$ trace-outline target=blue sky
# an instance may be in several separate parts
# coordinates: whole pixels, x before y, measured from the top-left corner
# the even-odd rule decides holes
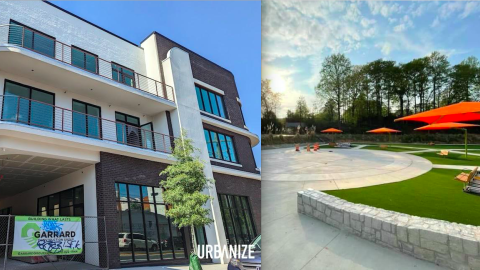
[[[156,31],[229,70],[234,74],[240,97],[242,101],[245,120],[247,125],[252,132],[260,135],[260,101],[261,57],[261,6],[259,1],[222,2],[218,1],[207,2],[201,1],[184,2],[176,1],[169,2],[165,1],[132,2],[128,1],[106,1],[102,2],[90,1],[51,1],[55,4],[93,23],[126,39],[138,44],[152,32]],[[257,166],[261,167],[260,144],[253,149],[256,160]]]
[[[333,53],[345,53],[355,65],[360,65],[381,58],[404,63],[413,59],[426,56],[436,50],[446,54],[451,64],[456,64],[470,56],[480,57],[480,37],[477,33],[480,25],[480,2],[428,2],[406,1],[393,2],[371,1],[334,1],[299,2],[271,0],[262,2],[262,79],[272,79],[273,90],[282,93],[282,105],[277,114],[283,117],[288,109],[294,110],[296,102],[300,96],[304,96],[312,108],[315,100],[314,88],[318,84],[321,65],[325,57]]]

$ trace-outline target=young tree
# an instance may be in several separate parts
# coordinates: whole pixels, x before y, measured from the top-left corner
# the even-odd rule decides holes
[[[159,176],[165,176],[167,179],[160,181],[160,186],[164,188],[163,196],[164,202],[172,207],[166,212],[166,216],[172,218],[174,224],[176,224],[179,228],[190,227],[194,252],[196,255],[197,251],[195,237],[195,228],[207,225],[213,222],[209,215],[209,210],[203,207],[209,199],[214,199],[210,196],[202,193],[203,190],[213,183],[214,179],[208,179],[203,172],[204,165],[199,159],[195,152],[199,151],[192,144],[192,140],[187,137],[185,130],[182,130],[182,138],[175,139],[175,147],[172,154],[177,161],[161,172]]]

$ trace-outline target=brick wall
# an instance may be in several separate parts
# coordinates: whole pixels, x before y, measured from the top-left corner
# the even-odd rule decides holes
[[[250,205],[254,219],[255,226],[257,234],[261,234],[261,181],[257,180],[243,178],[224,174],[214,173],[215,184],[218,194],[227,194],[232,195],[247,196],[249,199]]]
[[[165,164],[108,153],[100,152],[100,162],[96,164],[97,200],[98,216],[105,216],[107,224],[107,236],[110,264],[110,268],[119,268],[120,264],[118,240],[118,236],[119,230],[117,220],[115,190],[114,182],[121,182],[133,184],[153,186],[158,186],[161,179],[159,173],[168,166]]]

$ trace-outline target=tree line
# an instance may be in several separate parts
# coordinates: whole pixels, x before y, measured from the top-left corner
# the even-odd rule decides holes
[[[457,64],[452,66],[445,54],[435,51],[428,56],[414,59],[406,63],[398,63],[394,61],[380,59],[361,65],[353,65],[348,57],[343,54],[333,54],[325,58],[320,71],[320,80],[315,89],[317,99],[316,103],[323,101],[322,106],[315,105],[313,111],[309,109],[304,99],[298,100],[296,110],[287,112],[284,122],[302,122],[308,125],[325,126],[333,126],[352,132],[363,132],[368,128],[374,128],[382,126],[399,126],[393,120],[400,117],[463,101],[477,101],[480,95],[480,61],[475,57],[471,56]],[[263,89],[264,83],[262,80],[262,122],[272,122],[274,117],[277,124],[282,126],[282,120],[276,119],[275,111],[270,108],[264,110],[263,104],[264,94]],[[273,105],[279,106],[279,101]]]

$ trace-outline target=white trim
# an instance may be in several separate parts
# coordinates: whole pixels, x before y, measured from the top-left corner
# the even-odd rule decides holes
[[[202,115],[201,118],[203,123],[209,124],[229,131],[248,137],[250,139],[252,147],[256,146],[260,141],[258,135],[255,134],[249,131],[242,128],[237,127],[227,123]]]
[[[238,103],[240,103],[241,106],[242,104],[242,103],[239,97],[236,98]]]
[[[249,130],[247,126],[245,125],[244,124],[244,128],[248,130]]]
[[[213,172],[217,173],[230,175],[257,180],[261,181],[261,175],[259,174],[252,173],[223,167],[219,166],[211,165]]]
[[[212,161],[222,163],[229,165],[240,167],[244,167],[240,164],[231,162],[217,159],[211,158],[209,159]]]
[[[260,168],[256,168],[256,172],[257,171],[261,172],[261,169]]]
[[[208,88],[205,90],[210,90],[219,94],[223,95],[223,96],[225,95],[224,91],[217,88],[213,86],[199,80],[194,78],[194,82],[199,85],[204,86],[202,87]]]
[[[231,123],[231,120],[224,118],[221,117],[207,112],[202,110],[199,110],[209,116],[225,121],[229,123]]]
[[[9,122],[0,121],[0,136],[6,136],[20,139],[33,140],[37,142],[51,143],[56,145],[70,147],[85,150],[98,152],[102,151],[142,159],[169,164],[173,164],[175,162],[175,158],[170,154],[159,152],[123,145],[115,142],[100,140],[74,135],[70,133],[50,130]],[[4,148],[10,148],[6,144]]]

